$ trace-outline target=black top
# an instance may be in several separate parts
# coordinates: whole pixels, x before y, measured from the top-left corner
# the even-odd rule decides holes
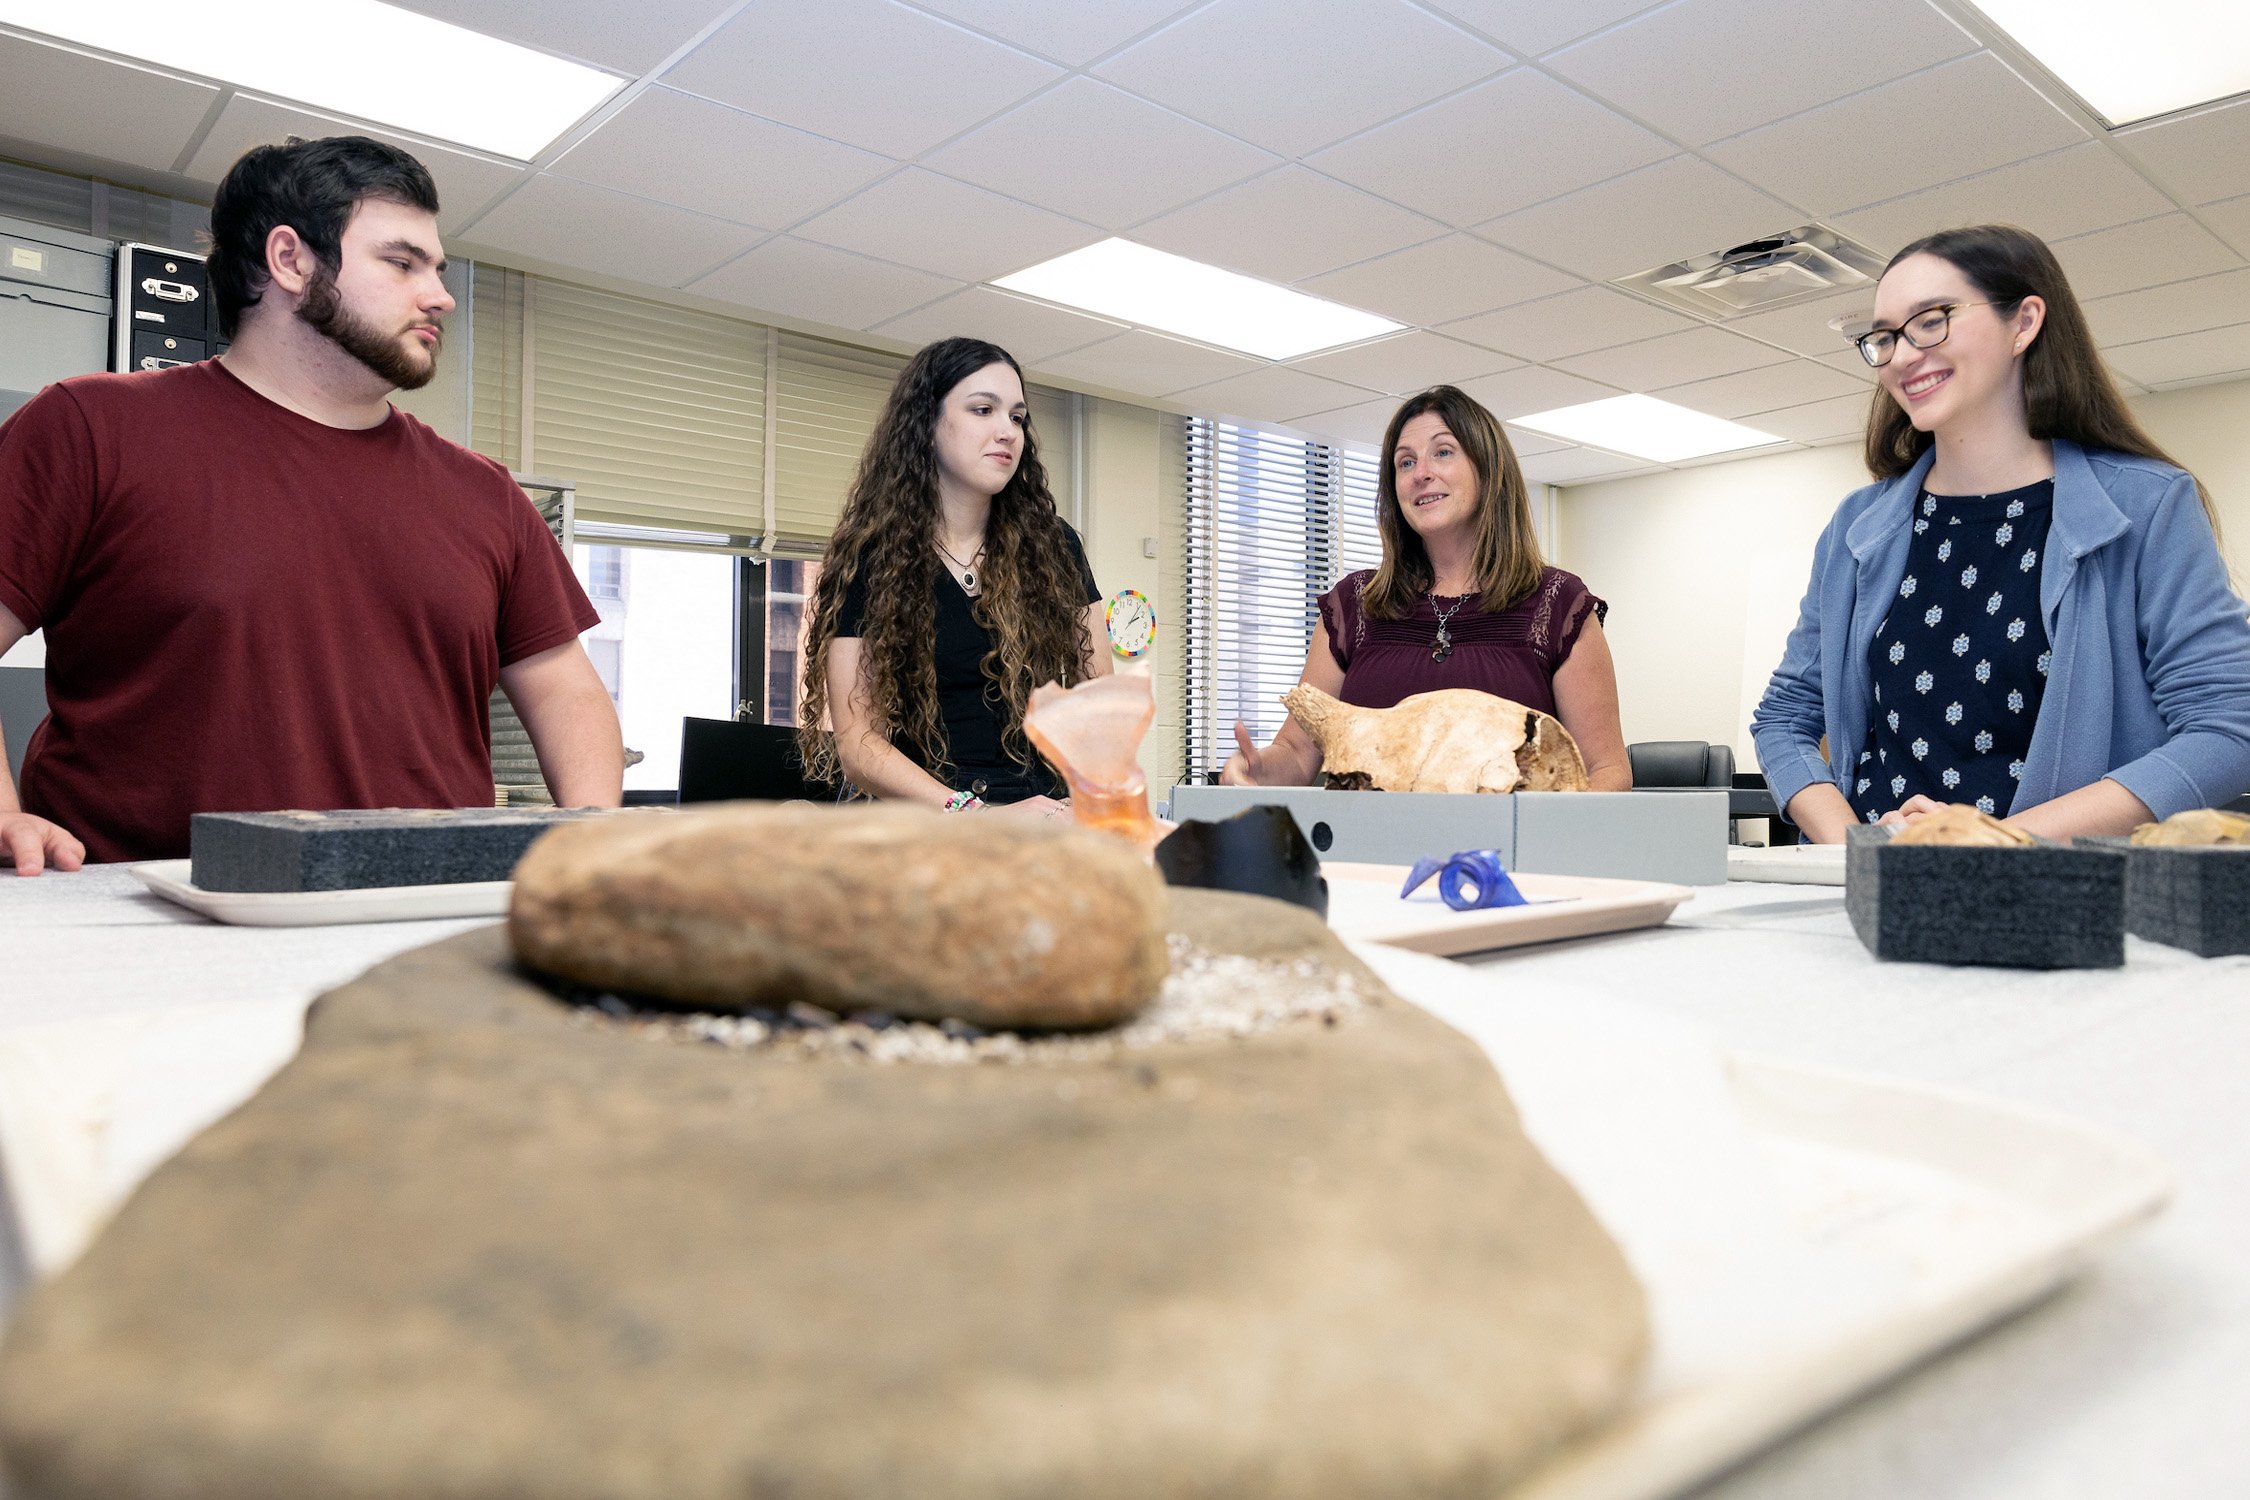
[[[991,633],[976,619],[971,600],[958,579],[941,565],[933,578],[934,644],[939,716],[953,770],[948,781],[957,791],[983,781],[985,801],[1000,803],[1019,801],[1034,795],[1067,796],[1060,778],[1035,755],[1028,765],[1009,757],[1002,742],[1007,718],[998,683],[984,675],[984,658],[994,649]],[[846,590],[837,625],[838,638],[859,637],[867,607],[865,579],[856,577]],[[1078,534],[1064,522],[1065,535],[1085,604],[1097,602],[1102,596],[1087,563]],[[897,749],[932,772],[915,746],[894,740]]]
[[[1921,496],[1899,595],[1871,642],[1867,663],[1876,710],[1852,777],[1851,803],[1860,816],[1872,822],[1918,793],[1943,803],[1969,803],[1996,817],[2011,810],[2046,684],[2051,653],[2039,601],[2040,564],[2052,516],[2053,480],[1985,497]]]

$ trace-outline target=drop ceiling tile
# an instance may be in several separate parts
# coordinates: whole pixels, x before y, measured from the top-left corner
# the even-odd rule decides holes
[[[464,236],[493,249],[592,270],[651,285],[677,287],[759,240],[764,232],[543,173],[465,229]]]
[[[1759,414],[1827,398],[1848,397],[1865,403],[1865,385],[1809,359],[1800,358],[1707,380],[1663,388],[1652,393],[1662,399],[1715,416],[1763,427]]]
[[[910,158],[971,127],[1061,76],[1054,65],[889,0],[824,0],[818,5],[755,5],[743,11],[664,76],[667,84],[892,158]]]
[[[1607,287],[1587,286],[1444,325],[1442,332],[1534,361],[1547,361],[1700,326],[1695,320]]]
[[[840,328],[862,330],[961,287],[958,282],[779,235],[694,283],[688,290],[741,305],[756,312],[799,318]]]
[[[2104,144],[2090,142],[1830,219],[1829,223],[1887,258],[1909,242],[1944,228],[1995,222],[2018,224],[2052,241],[2169,212],[2175,206]]]
[[[1306,291],[1409,323],[1427,325],[1450,321],[1572,287],[1576,279],[1467,235],[1457,234],[1299,283]]]
[[[1813,356],[1815,362],[1870,386],[1878,383],[1880,373],[1873,367],[1868,366],[1855,349],[1848,349],[1843,352],[1829,355]]]
[[[1648,8],[1651,0],[1576,0],[1561,5],[1552,0],[1433,0],[1434,6],[1503,45],[1527,57],[1541,54]]]
[[[1297,281],[1446,234],[1445,226],[1293,163],[1132,229],[1130,237],[1137,242],[1272,280]]]
[[[1366,401],[1369,391],[1276,365],[1171,394],[1170,399],[1201,415],[1234,417],[1255,422],[1289,422],[1299,417]]]
[[[1639,118],[1691,144],[1708,143],[1823,104],[1977,49],[1975,41],[1922,0],[1797,0],[1781,12],[1768,0],[1678,0],[1550,56],[1546,66],[1599,97],[1623,103]]]
[[[2200,212],[2205,221],[2209,223],[2239,252],[2250,255],[2250,195],[2202,207]]]
[[[2065,269],[2073,291],[2082,301],[2242,267],[2244,259],[2185,214],[2172,214],[2052,244],[2052,248]]]
[[[1078,77],[1031,100],[924,159],[926,164],[951,176],[1115,231],[1280,165],[1272,154],[1089,78]]]
[[[1522,459],[1522,467],[1528,481],[1536,483],[1564,485],[1661,472],[1662,466],[1593,449],[1575,447]]]
[[[875,326],[871,331],[918,345],[953,336],[979,337],[1005,348],[1023,365],[1037,365],[1055,355],[1106,339],[1125,331],[1125,326],[1020,297],[988,287],[974,287]]]
[[[1705,154],[1779,196],[1820,215],[1877,202],[2059,148],[2085,138],[2081,129],[1991,54],[1977,53],[1711,146]]]
[[[1631,390],[1645,392],[1777,363],[1791,357],[1782,351],[1716,328],[1702,327],[1557,361],[1564,370]]]
[[[1822,357],[1843,353],[1858,358],[1844,334],[1828,325],[1839,318],[1871,319],[1875,286],[1867,284],[1850,291],[1796,305],[1730,319],[1721,325],[1726,329],[1807,356]]]
[[[1154,396],[1265,368],[1266,362],[1141,330],[1135,331],[1041,362],[1041,371],[1060,378],[1080,381],[1121,391]]]
[[[1464,228],[1671,156],[1673,148],[1654,135],[1568,87],[1529,69],[1517,69],[1320,153],[1309,163],[1336,177],[1451,224]]]
[[[2118,132],[2116,138],[2129,154],[2138,156],[2156,176],[2190,203],[2205,203],[2250,193],[2250,100],[2239,100]]]
[[[1295,419],[1292,425],[1326,441],[1379,450],[1390,419],[1399,408],[1400,402],[1393,398],[1385,398]]]
[[[410,152],[430,170],[441,203],[440,230],[453,234],[501,192],[524,177],[522,166],[375,130],[361,123],[333,118],[249,95],[231,96],[187,168],[185,176],[216,185],[240,156],[256,145],[281,143],[293,135],[309,139],[347,133],[371,135]]]
[[[1412,330],[1356,346],[1292,361],[1288,367],[1401,397],[1439,384],[1452,384],[1515,367],[1522,362],[1510,356],[1422,330]]]
[[[1799,225],[1798,212],[1696,158],[1681,156],[1477,226],[1477,234],[1595,281],[1606,281],[1736,245]]]
[[[1096,229],[919,168],[908,168],[794,229],[796,236],[960,280],[978,281],[1004,275],[1104,238]]]
[[[2104,350],[2104,356],[2113,367],[2131,379],[2151,387],[2202,382],[2250,373],[2250,323],[2213,329]]]
[[[1615,396],[1622,393],[1618,388],[1544,366],[1537,365],[1462,382],[1462,388],[1496,416],[1506,420]]]
[[[2087,301],[2084,308],[2098,345],[2107,348],[2250,322],[2250,269],[2245,269]]]
[[[1201,0],[1105,0],[1100,4],[1057,3],[1053,0],[913,0],[921,7],[1076,68],[1135,38]]]
[[[1873,397],[1862,387],[1851,393],[1788,408],[1760,413],[1748,424],[1793,442],[1815,444],[1864,436]]]
[[[1509,66],[1514,59],[1402,0],[1218,0],[1095,67],[1096,75],[1285,156],[1300,156]]]
[[[554,164],[555,173],[742,223],[781,229],[840,200],[895,167],[893,160],[699,98],[651,87]]]
[[[1539,454],[1568,450],[1576,446],[1565,441],[1524,429],[1509,426],[1504,429],[1506,437],[1520,459]]]
[[[519,0],[389,0],[401,8],[543,50],[562,53],[637,76],[664,59],[730,8],[729,0],[638,0],[626,7],[609,0],[545,0],[530,6]]]
[[[18,36],[0,35],[0,136],[152,171],[170,171],[221,92],[216,88]]]

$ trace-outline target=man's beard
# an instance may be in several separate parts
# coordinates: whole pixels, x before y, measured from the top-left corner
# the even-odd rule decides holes
[[[312,276],[297,306],[296,315],[391,386],[401,390],[417,390],[429,383],[436,373],[435,349],[427,363],[415,363],[399,335],[388,336],[353,314],[344,305],[333,274],[324,265]]]

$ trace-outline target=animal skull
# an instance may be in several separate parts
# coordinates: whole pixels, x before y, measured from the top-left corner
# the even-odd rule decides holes
[[[1302,682],[1281,699],[1322,750],[1329,788],[1454,793],[1587,790],[1590,784],[1575,742],[1556,718],[1495,695],[1468,689],[1447,689],[1409,696],[1387,710],[1350,706]]]

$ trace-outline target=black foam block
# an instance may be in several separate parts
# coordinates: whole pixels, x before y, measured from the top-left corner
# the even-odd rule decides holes
[[[2250,846],[2178,847],[2127,847],[2127,930],[2135,936],[2177,947],[2204,957],[2250,954]]]
[[[305,892],[507,880],[531,842],[562,822],[607,814],[607,809],[436,809],[196,814],[191,823],[192,882],[203,890],[232,892]]]
[[[1220,822],[1185,820],[1155,848],[1153,858],[1159,873],[1173,886],[1223,889],[1300,904],[1325,918],[1329,891],[1316,853],[1285,806],[1258,804]]]
[[[1885,828],[1859,827],[1850,831],[1846,861],[1846,907],[1855,931],[1878,960],[2045,969],[2122,966],[2127,860],[2114,849],[2042,843],[2032,847],[1986,848],[1895,844]]]

